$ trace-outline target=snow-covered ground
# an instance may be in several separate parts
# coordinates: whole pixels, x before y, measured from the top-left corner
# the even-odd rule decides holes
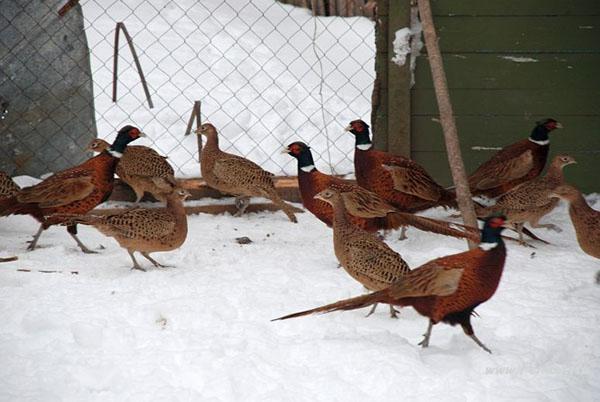
[[[89,228],[80,227],[80,237],[91,247],[105,246],[97,255],[82,255],[63,228],[52,228],[40,239],[41,249],[25,253],[26,242],[38,226],[31,217],[13,217],[1,219],[0,256],[19,255],[18,262],[0,264],[0,400],[39,401],[158,401],[292,401],[505,400],[588,401],[600,399],[600,349],[600,288],[592,282],[600,263],[579,250],[564,204],[545,220],[563,227],[562,234],[539,229],[538,234],[553,243],[532,249],[510,244],[505,272],[496,295],[477,309],[480,317],[473,320],[476,334],[495,352],[490,356],[462,334],[461,328],[439,325],[434,328],[430,349],[417,347],[428,321],[409,308],[403,309],[399,320],[389,319],[387,308],[380,307],[374,315],[365,319],[366,311],[342,312],[271,323],[271,318],[362,293],[362,287],[336,266],[331,231],[309,213],[299,214],[299,224],[290,224],[282,212],[251,214],[242,217],[201,215],[190,217],[190,237],[179,251],[154,255],[160,261],[176,267],[131,272],[129,256],[112,240]],[[465,242],[410,230],[408,241],[396,241],[398,233],[391,234],[389,244],[414,267],[433,258],[464,250]],[[234,238],[248,236],[254,243],[240,246]],[[600,209],[600,196],[588,197],[595,209]],[[447,213],[437,209],[427,215],[446,218]],[[41,273],[34,270],[59,270],[63,273]]]
[[[138,125],[150,136],[139,144],[151,145],[167,156],[176,167],[178,176],[198,176],[196,135],[183,137],[194,100],[202,100],[202,119],[210,121],[220,130],[222,148],[248,157],[276,174],[296,172],[296,163],[285,155],[279,155],[281,147],[299,139],[311,144],[316,158],[339,173],[351,173],[353,137],[342,131],[349,121],[359,118],[369,121],[374,73],[374,23],[366,18],[313,17],[308,10],[282,4],[273,0],[127,0],[112,4],[98,0],[82,1],[86,33],[90,47],[98,132],[101,137],[112,139],[116,130],[124,124]],[[120,41],[118,103],[112,104],[113,47],[115,24],[122,20],[133,38],[155,107],[149,110],[133,60],[124,38]]]

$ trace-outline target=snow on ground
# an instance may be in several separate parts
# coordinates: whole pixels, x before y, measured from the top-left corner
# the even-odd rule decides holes
[[[351,153],[354,139],[342,130],[352,120],[359,118],[369,121],[374,73],[374,23],[367,18],[313,17],[308,10],[279,3],[274,0],[152,0],[127,0],[110,5],[98,0],[82,2],[86,33],[91,52],[96,114],[99,137],[113,139],[117,128],[127,124],[139,125],[150,137],[139,141],[140,145],[151,145],[169,158],[177,168],[177,176],[198,176],[196,135],[183,137],[194,100],[202,100],[202,119],[212,122],[221,132],[221,148],[248,157],[275,174],[296,172],[296,162],[279,153],[281,147],[299,139],[311,144],[316,157],[340,173],[352,172]],[[132,57],[124,39],[120,42],[118,103],[112,103],[113,40],[115,24],[122,20],[133,38],[155,107],[149,110]]]
[[[25,243],[38,226],[30,217],[11,217],[0,220],[0,256],[19,255],[18,262],[0,264],[0,357],[0,400],[47,401],[116,400],[289,401],[482,400],[599,400],[600,288],[592,282],[600,263],[579,250],[563,204],[546,221],[562,226],[562,234],[540,229],[537,233],[553,243],[532,249],[510,244],[505,272],[496,296],[476,310],[481,315],[473,320],[476,333],[495,353],[489,356],[454,326],[435,326],[429,350],[417,347],[428,321],[409,308],[403,309],[399,320],[389,319],[387,308],[381,307],[368,319],[364,310],[313,316],[281,322],[269,322],[274,317],[363,293],[363,288],[336,265],[330,230],[308,213],[299,214],[299,225],[290,224],[281,212],[250,214],[243,217],[201,215],[190,217],[190,237],[179,251],[155,254],[155,259],[176,267],[143,272],[131,271],[129,256],[112,240],[87,227],[80,228],[81,239],[91,247],[105,246],[97,255],[82,255],[63,228],[52,228],[40,238],[41,249],[25,253]],[[410,230],[408,241],[397,241],[398,233],[391,234],[389,244],[414,267],[433,258],[465,250],[465,242]],[[64,273],[17,272],[17,269],[60,270]],[[234,238],[248,235],[254,243],[239,246]],[[437,209],[427,215],[445,218],[448,213]],[[588,198],[600,210],[600,196]]]

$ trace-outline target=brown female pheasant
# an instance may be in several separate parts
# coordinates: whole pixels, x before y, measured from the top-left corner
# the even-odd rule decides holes
[[[425,210],[435,206],[456,207],[456,202],[454,193],[445,189],[437,183],[433,179],[422,166],[407,158],[385,152],[374,150],[370,137],[369,127],[363,120],[353,120],[346,129],[355,136],[355,145],[354,162],[356,179],[359,185],[376,193],[399,210],[405,212],[416,212]]]
[[[523,225],[528,222],[533,228],[539,228],[543,227],[557,231],[561,230],[553,224],[539,224],[540,219],[552,211],[558,203],[558,199],[548,197],[552,190],[564,183],[563,168],[568,165],[576,163],[575,159],[568,155],[557,155],[553,160],[545,176],[536,178],[532,180],[520,184],[498,198],[495,205],[488,207],[482,207],[476,206],[476,210],[478,217],[483,218],[495,213],[502,213],[507,216],[507,224],[513,225],[519,234],[519,241],[523,243]]]
[[[374,232],[381,229],[385,230],[394,229],[404,226],[413,226],[421,230],[462,238],[479,239],[479,230],[456,224],[418,216],[408,213],[400,212],[390,204],[373,192],[351,182],[321,172],[316,169],[310,147],[302,142],[294,142],[282,151],[297,159],[298,163],[298,182],[303,205],[319,219],[329,226],[333,225],[333,208],[327,203],[314,198],[316,194],[330,187],[334,188],[339,191],[344,199],[351,223],[369,232]]]
[[[594,210],[588,205],[580,191],[571,185],[561,185],[553,190],[549,196],[552,197],[558,197],[565,200],[569,203],[569,214],[573,225],[575,229],[577,239],[581,249],[590,256],[600,259],[600,211]],[[597,273],[596,280],[600,284],[600,272]]]
[[[151,193],[158,201],[165,202],[164,193],[161,189],[156,186],[154,178],[163,178],[170,181],[174,179],[174,170],[167,160],[168,157],[162,156],[157,152],[151,148],[144,146],[128,146],[116,168],[116,174],[126,183],[132,188],[136,195],[136,199],[135,203],[138,204],[146,192]],[[86,150],[94,152],[101,152],[109,148],[109,143],[101,139],[94,139],[88,146]]]
[[[219,150],[217,129],[211,124],[205,122],[198,130],[198,134],[206,136],[207,140],[201,154],[201,164],[202,176],[208,185],[224,193],[236,195],[236,205],[238,209],[236,216],[242,216],[249,203],[250,197],[264,197],[269,199],[285,213],[291,222],[298,223],[292,208],[280,197],[275,188],[272,173],[266,171],[253,162],[245,158]]]
[[[42,224],[29,246],[29,251],[34,249],[42,232],[52,225],[63,223],[60,219],[49,217],[54,214],[84,214],[109,198],[113,188],[115,167],[129,143],[144,135],[138,128],[129,125],[120,129],[114,142],[109,149],[79,165],[54,174],[36,185],[22,189],[13,196],[0,200],[0,216],[5,216],[13,214],[29,214]],[[83,252],[92,253],[78,238],[76,224],[66,226],[68,231]]]
[[[469,184],[473,195],[483,195],[492,198],[505,193],[519,184],[539,176],[545,167],[549,150],[549,132],[564,127],[554,119],[549,118],[537,122],[529,137],[505,147],[492,156],[492,158],[482,164],[469,178]]]
[[[339,301],[328,305],[278,318],[277,320],[292,318],[317,313],[326,313],[339,310],[351,310],[369,306],[375,303],[385,303],[401,306],[412,306],[420,314],[430,319],[428,329],[420,346],[428,347],[433,325],[442,322],[452,325],[461,324],[463,332],[487,352],[491,352],[475,335],[470,319],[475,308],[492,297],[498,286],[506,259],[506,250],[501,234],[504,223],[504,217],[490,217],[485,222],[480,243],[478,248],[464,252],[435,259],[417,268],[403,276],[401,280],[382,290],[367,295]]]
[[[2,171],[0,171],[0,199],[6,198],[11,196],[17,193],[21,189],[12,179],[12,178]]]
[[[346,208],[343,196],[335,187],[330,187],[317,194],[314,198],[321,200],[331,205],[333,209],[333,237],[335,254],[340,264],[347,272],[351,276],[367,289],[371,291],[381,290],[400,280],[406,273],[410,272],[408,265],[399,254],[394,251],[375,235],[367,232],[351,223]],[[397,318],[396,311],[390,304],[390,313],[392,318]],[[377,307],[375,303],[367,316],[371,315]]]
[[[86,215],[82,216],[61,216],[62,219],[68,219],[69,224],[78,223],[93,226],[106,236],[115,238],[121,247],[127,250],[133,262],[133,269],[145,271],[135,259],[134,252],[138,251],[156,267],[164,267],[149,255],[149,253],[171,251],[180,247],[184,242],[187,236],[187,218],[183,202],[191,194],[184,189],[177,187],[176,183],[168,181],[162,178],[154,178],[156,189],[162,189],[162,197],[166,199],[166,208],[134,208],[113,215],[101,216]]]

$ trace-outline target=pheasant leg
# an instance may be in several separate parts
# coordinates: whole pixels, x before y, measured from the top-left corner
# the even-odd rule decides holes
[[[43,224],[41,224],[38,230],[34,236],[29,245],[27,248],[28,251],[32,251],[36,248],[39,238],[44,230]]]
[[[237,217],[243,215],[249,204],[250,200],[250,198],[246,196],[239,196],[235,198],[235,204],[237,208],[237,212],[233,215]]]
[[[476,334],[471,334],[469,335],[468,335],[471,339],[487,352],[491,354],[493,352],[483,344],[475,335]]]
[[[470,337],[473,341],[483,349],[486,351],[491,354],[492,353],[490,349],[485,346],[476,336],[474,333],[472,326],[470,323],[470,317],[469,315],[466,322],[461,323],[461,325],[465,334]]]
[[[163,265],[159,263],[151,257],[150,256],[147,252],[141,252],[142,256],[143,256],[148,260],[156,267],[169,267],[165,265]]]
[[[79,248],[86,254],[97,254],[97,252],[91,250],[84,245],[77,236],[77,226],[75,225],[69,225],[68,227],[67,225],[67,230],[71,236],[76,242]]]
[[[424,338],[418,345],[422,346],[424,348],[428,347],[433,325],[433,321],[431,320],[430,319],[426,333],[422,336],[424,336]]]
[[[389,305],[390,309],[390,318],[398,319],[398,315],[399,311],[395,309],[393,305],[391,304]]]
[[[402,226],[400,235],[399,240],[406,240],[407,238],[406,231],[407,233],[407,228],[406,226]]]
[[[130,250],[128,250],[128,252],[134,264],[131,269],[132,270],[140,270],[146,272],[146,269],[142,268],[138,263],[136,259],[135,260],[134,252]]]
[[[366,318],[372,315],[375,311],[378,304],[379,303],[375,303],[368,313],[365,317]]]
[[[596,283],[599,284],[600,284],[600,271],[598,271],[598,273],[596,275]]]

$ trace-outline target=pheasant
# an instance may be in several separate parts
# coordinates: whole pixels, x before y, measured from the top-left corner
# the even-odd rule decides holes
[[[519,184],[539,176],[545,167],[549,150],[549,132],[564,127],[554,119],[549,118],[537,122],[529,137],[505,147],[492,156],[492,158],[482,164],[469,178],[469,185],[473,195],[484,195],[490,198],[496,197],[507,192]]]
[[[414,213],[428,209],[435,206],[456,207],[455,194],[436,183],[423,167],[408,158],[380,151],[374,150],[370,137],[369,125],[361,120],[353,120],[345,129],[355,136],[355,145],[354,162],[356,178],[359,185],[375,193],[401,211]]]
[[[476,210],[478,217],[482,218],[490,215],[494,213],[504,213],[507,217],[507,224],[514,225],[519,235],[519,241],[524,243],[522,230],[524,223],[528,222],[534,228],[538,228],[543,227],[557,231],[561,230],[553,224],[539,224],[539,220],[553,210],[558,203],[558,198],[549,198],[548,196],[552,190],[564,183],[563,168],[568,165],[576,163],[575,159],[568,155],[557,155],[554,158],[545,176],[536,178],[532,180],[520,184],[498,198],[495,205],[483,208],[476,206]]]
[[[11,196],[17,193],[20,189],[18,185],[4,172],[0,170],[0,199],[6,198]]]
[[[310,147],[302,142],[293,142],[281,152],[287,153],[298,160],[298,180],[300,193],[303,205],[319,219],[330,227],[333,223],[333,208],[327,203],[313,197],[330,186],[339,191],[344,199],[345,205],[350,215],[349,218],[351,223],[369,232],[394,229],[404,226],[413,226],[421,230],[462,238],[479,239],[479,230],[456,224],[418,216],[408,213],[401,212],[373,192],[353,183],[321,172],[316,169]]]
[[[30,215],[42,224],[29,246],[29,250],[35,249],[41,233],[51,225],[62,223],[62,221],[48,217],[54,214],[84,214],[109,198],[113,188],[115,167],[129,143],[144,135],[138,128],[129,125],[120,129],[114,142],[109,149],[79,165],[54,174],[36,185],[24,188],[12,196],[0,200],[0,217],[15,214]],[[78,239],[76,224],[67,225],[67,230],[84,253],[93,253]]]
[[[569,203],[569,214],[576,233],[577,240],[581,249],[590,256],[600,259],[600,212],[591,208],[586,202],[580,191],[571,185],[561,185],[553,190],[549,196],[552,197],[558,197],[565,200]],[[600,284],[600,272],[597,273],[596,280]]]
[[[166,199],[166,208],[133,208],[117,214],[104,216],[85,215],[79,216],[72,216],[64,215],[60,217],[70,224],[81,224],[93,226],[106,236],[115,238],[121,247],[127,250],[133,262],[132,269],[146,271],[138,263],[133,253],[138,252],[148,260],[156,267],[165,267],[151,257],[149,253],[169,251],[179,248],[184,242],[187,236],[187,218],[183,202],[190,195],[188,191],[163,178],[153,178],[156,188],[162,190],[161,196]]]
[[[406,273],[410,272],[408,265],[399,254],[394,251],[375,235],[367,232],[351,223],[347,214],[344,199],[341,193],[333,187],[329,187],[313,197],[331,205],[333,209],[333,237],[335,254],[339,262],[349,275],[362,284],[367,290],[374,291],[381,290],[400,280]],[[392,318],[397,318],[396,311],[390,304],[390,314]],[[375,304],[367,316],[371,315],[376,308]]]
[[[164,193],[154,183],[153,178],[164,178],[167,180],[174,180],[174,169],[167,161],[168,157],[162,156],[151,148],[144,146],[128,146],[116,168],[116,174],[126,183],[132,188],[136,195],[136,199],[135,203],[138,204],[146,192],[151,193],[158,201],[165,202]],[[94,152],[101,152],[109,148],[109,143],[101,139],[94,139],[88,146],[86,150]]]
[[[411,306],[420,314],[429,318],[429,326],[420,345],[428,348],[433,325],[443,322],[453,325],[460,324],[465,334],[487,352],[492,353],[476,336],[469,320],[476,307],[490,299],[498,287],[506,259],[506,250],[501,234],[505,220],[502,216],[486,218],[479,247],[472,250],[439,258],[430,261],[406,274],[401,280],[386,288],[367,295],[352,298],[309,310],[284,316],[275,320],[282,320],[317,313],[326,313],[341,310],[351,310],[369,306],[375,303],[385,303],[401,306]]]
[[[280,197],[275,188],[272,173],[266,171],[253,162],[245,158],[225,152],[219,149],[217,129],[211,124],[205,122],[198,130],[199,134],[206,136],[207,140],[201,154],[201,164],[202,176],[208,185],[224,193],[236,195],[236,206],[238,210],[235,216],[241,216],[249,204],[250,197],[255,196],[268,198],[285,213],[291,222],[297,223],[293,208]]]

